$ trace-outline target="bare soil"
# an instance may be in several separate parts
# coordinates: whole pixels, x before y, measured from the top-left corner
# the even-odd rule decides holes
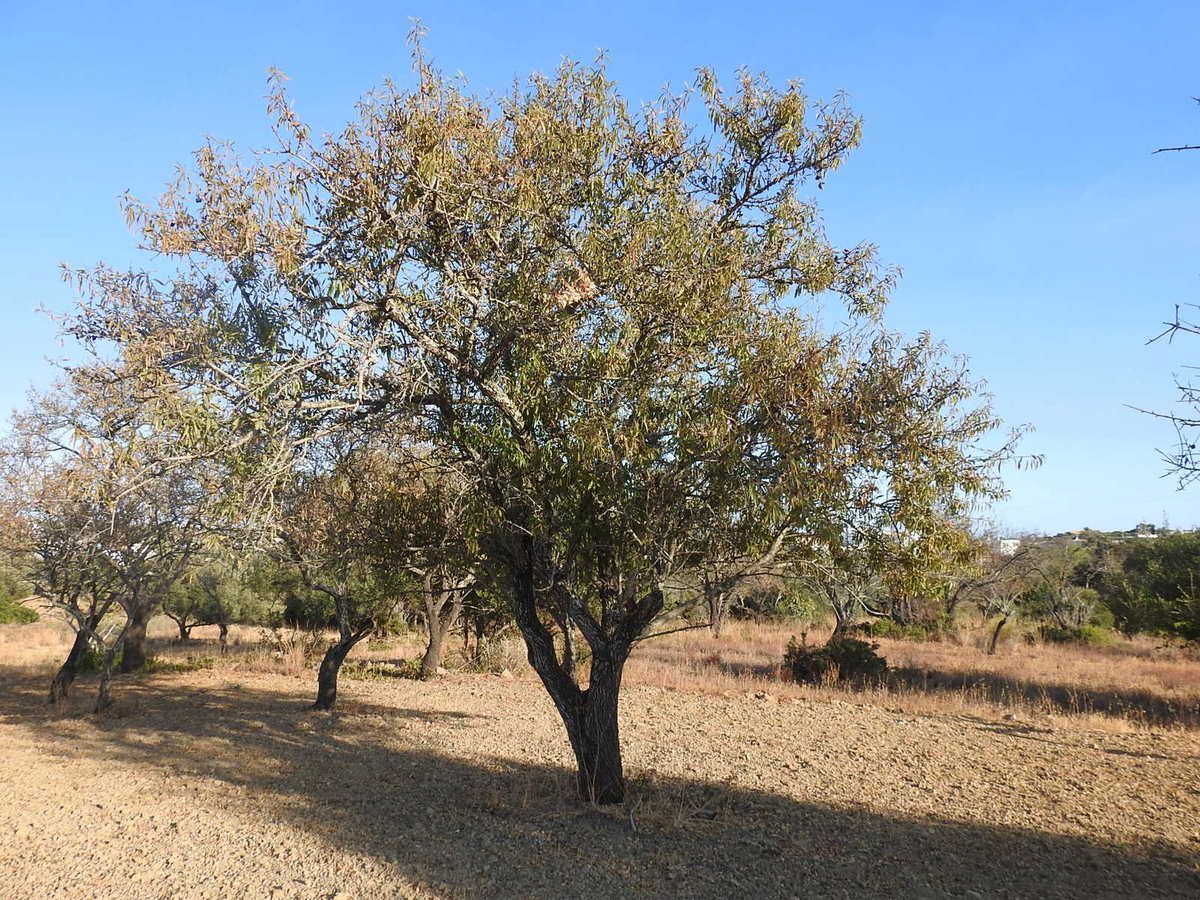
[[[87,714],[95,683],[77,683],[70,710],[55,714],[44,705],[47,672],[0,669],[0,897],[83,897],[865,897],[1200,897],[1200,734],[1191,730],[1092,731],[997,716],[912,715],[876,705],[750,693],[722,696],[631,685],[623,700],[622,730],[631,788],[625,808],[599,811],[573,802],[569,748],[545,691],[527,676],[450,675],[433,682],[343,680],[339,711],[309,713],[313,677],[219,670],[127,677],[115,684],[116,707],[100,717]]]

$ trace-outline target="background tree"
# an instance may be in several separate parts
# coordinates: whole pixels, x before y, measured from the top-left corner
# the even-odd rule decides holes
[[[353,648],[375,630],[380,619],[388,616],[401,602],[398,570],[384,571],[370,555],[370,543],[381,497],[387,489],[391,472],[384,459],[366,447],[333,439],[319,458],[323,464],[309,473],[299,473],[290,489],[281,494],[280,505],[271,530],[287,559],[295,565],[306,586],[331,598],[339,637],[328,647],[319,666],[315,709],[331,710],[336,702],[340,668]]]
[[[1136,542],[1122,563],[1120,580],[1108,594],[1107,601],[1119,625],[1125,632],[1140,631],[1167,633],[1192,641],[1200,640],[1200,532],[1180,532]]]
[[[219,630],[218,642],[222,653],[226,652],[229,628],[233,624],[265,624],[282,613],[282,607],[276,609],[268,592],[257,592],[248,572],[241,570],[221,553],[209,553],[209,557],[187,571],[168,592],[162,608],[162,613],[177,624],[180,642],[190,640],[193,627],[217,626]]]
[[[91,369],[79,368],[57,391],[35,398],[26,411],[16,416],[5,455],[7,479],[13,504],[24,518],[25,552],[32,565],[29,574],[38,594],[63,611],[78,630],[78,637],[52,689],[52,700],[61,698],[90,642],[104,651],[100,706],[108,704],[109,668],[119,652],[122,673],[144,666],[146,625],[197,550],[207,525],[203,513],[207,492],[198,466],[165,468],[160,464],[161,438],[119,394],[104,390]],[[114,602],[125,617],[119,629],[107,625]],[[105,645],[98,629],[103,627],[117,638]]]

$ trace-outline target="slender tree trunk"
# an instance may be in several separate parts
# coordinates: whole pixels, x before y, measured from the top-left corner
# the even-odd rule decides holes
[[[79,667],[88,649],[90,629],[95,627],[95,623],[89,619],[86,626],[81,626],[77,632],[69,654],[53,678],[50,686],[49,699],[50,704],[60,704],[65,698],[78,673]]]
[[[336,703],[340,668],[351,650],[365,635],[343,637],[326,651],[321,663],[318,674],[318,691],[312,709],[325,710],[332,709]]]
[[[536,538],[523,535],[516,538],[511,553],[513,614],[526,644],[528,659],[553,701],[565,726],[577,763],[577,786],[581,800],[599,804],[618,804],[624,801],[624,782],[618,723],[618,701],[623,667],[631,646],[627,641],[596,637],[588,640],[592,655],[589,687],[585,691],[568,675],[558,657],[553,636],[539,616],[534,576],[540,551]],[[660,592],[656,594],[657,603],[637,612],[648,621],[661,610],[662,597]]]
[[[707,600],[710,614],[710,628],[714,637],[720,638],[727,611],[728,592],[709,588]]]
[[[1008,621],[1008,617],[1004,616],[998,622],[992,634],[987,651],[988,655],[994,655],[996,650],[999,638],[1002,630]]]
[[[151,616],[151,609],[145,605],[137,604],[129,615],[129,621],[125,632],[124,643],[124,651],[119,671],[123,674],[134,672],[143,668],[146,662],[145,641],[148,622]]]
[[[102,672],[93,713],[100,713],[112,705],[111,688],[111,681],[112,673],[110,667],[105,667]]]
[[[112,705],[111,684],[113,665],[116,653],[123,643],[124,635],[104,652],[101,675],[96,701],[93,712],[100,713]]]

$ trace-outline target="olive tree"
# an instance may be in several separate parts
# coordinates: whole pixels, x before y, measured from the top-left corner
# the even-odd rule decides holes
[[[159,202],[128,207],[149,249],[180,264],[170,280],[100,269],[79,276],[84,295],[74,331],[86,340],[113,342],[142,367],[141,391],[160,416],[179,420],[190,447],[225,453],[253,446],[261,481],[292,465],[303,443],[337,428],[357,434],[403,432],[472,488],[482,578],[507,597],[534,668],[560,714],[576,759],[580,796],[601,803],[620,802],[624,793],[617,710],[625,661],[668,609],[664,587],[731,559],[808,558],[843,541],[847,528],[903,557],[939,540],[972,497],[997,493],[993,467],[1009,449],[983,446],[996,422],[964,370],[927,337],[906,343],[876,320],[895,281],[868,243],[843,248],[828,240],[812,196],[859,141],[860,122],[840,99],[816,104],[795,83],[780,89],[744,72],[731,92],[703,69],[690,89],[635,108],[620,95],[602,67],[566,63],[491,100],[476,96],[434,68],[417,47],[412,88],[388,86],[364,99],[356,119],[339,134],[315,139],[280,91],[272,96],[279,145],[260,157],[209,144]],[[831,305],[849,324],[825,330],[815,317],[816,303]],[[588,666],[576,666],[572,634],[587,644]]]

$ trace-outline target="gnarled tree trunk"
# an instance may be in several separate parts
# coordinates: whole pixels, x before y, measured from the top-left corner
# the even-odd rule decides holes
[[[591,651],[590,677],[587,689],[581,689],[557,655],[553,636],[539,614],[535,572],[546,565],[537,555],[545,552],[531,536],[516,537],[517,549],[511,554],[512,596],[514,616],[526,643],[528,659],[550,695],[565,726],[577,764],[577,783],[580,799],[597,804],[618,804],[624,801],[625,785],[619,733],[618,708],[623,668],[633,644],[663,607],[662,589],[656,587],[640,599],[628,594],[609,607],[603,625],[589,614],[578,599],[569,597],[563,585],[556,585],[564,608],[570,610],[570,622],[579,628]]]
[[[52,704],[60,704],[66,697],[70,688],[78,674],[79,668],[87,652],[91,633],[97,623],[92,616],[78,628],[71,650],[51,682],[48,701]]]

